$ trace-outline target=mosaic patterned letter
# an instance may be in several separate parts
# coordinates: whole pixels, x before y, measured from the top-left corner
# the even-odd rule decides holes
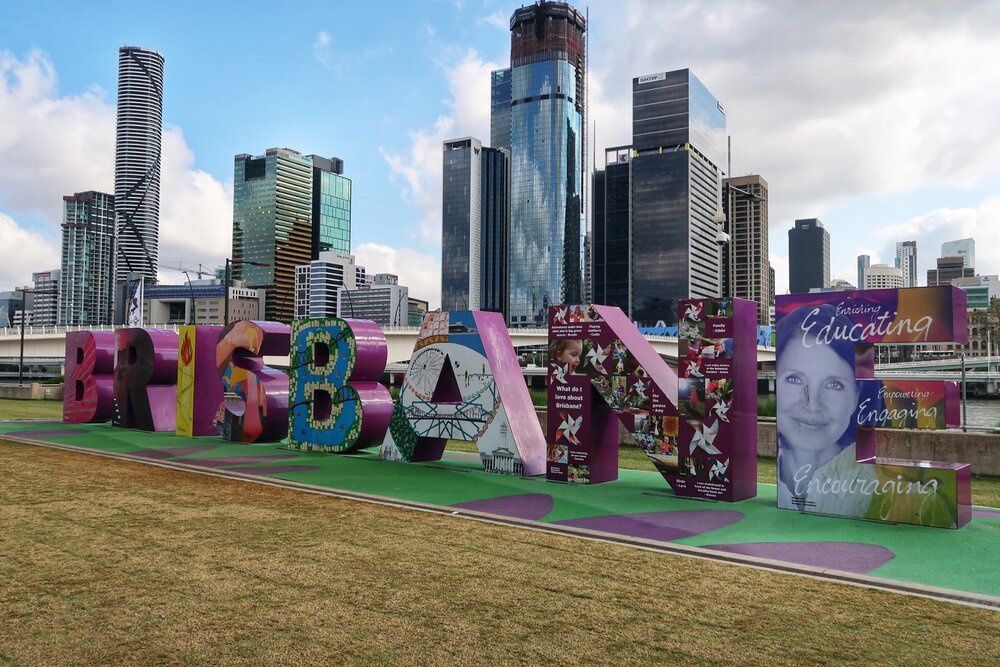
[[[177,335],[174,331],[136,328],[122,328],[115,331],[116,359],[114,378],[114,413],[112,419],[112,425],[150,431],[175,431],[176,421]]]
[[[217,408],[223,400],[223,391],[215,366],[215,353],[222,326],[183,325],[179,332],[176,434],[188,437],[214,435],[218,433],[214,423]]]
[[[63,421],[69,423],[79,423],[105,421],[112,418],[115,353],[115,334],[111,332],[89,331],[79,331],[66,333],[65,381],[63,399]]]
[[[883,343],[905,344],[967,341],[966,293],[952,286],[779,296],[776,300],[777,340],[778,507],[805,512],[958,529],[971,519],[970,465],[966,464],[876,458],[875,428],[944,428],[958,426],[959,404],[958,388],[955,382],[878,380],[874,378],[874,344]]]
[[[661,358],[619,308],[599,305],[551,307],[549,313],[548,480],[576,483],[598,483],[618,478],[618,424],[623,424],[678,496],[735,501],[756,495],[756,306],[752,302],[738,301],[684,300],[679,348],[680,378]],[[712,395],[706,395],[710,378]]]
[[[385,369],[388,351],[384,333],[376,323],[366,320],[330,318],[295,320],[292,325],[293,362],[291,368],[290,447],[308,451],[347,452],[381,443],[388,428],[393,406],[391,395],[378,381]]]
[[[290,326],[280,323],[242,320],[234,323],[223,331],[216,349],[216,367],[223,386],[224,399],[217,411],[215,423],[219,433],[225,440],[248,443],[281,440],[288,433],[288,407],[289,385],[288,375],[265,365],[263,356],[288,356],[290,341]]]
[[[530,476],[544,473],[545,443],[503,317],[498,313],[475,311],[457,311],[448,313],[429,313],[425,318],[393,412],[389,433],[380,452],[383,459],[410,461],[428,461],[440,459],[448,439],[476,442],[485,471]]]

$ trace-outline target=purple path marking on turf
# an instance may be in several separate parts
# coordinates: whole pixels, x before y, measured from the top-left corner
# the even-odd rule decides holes
[[[485,499],[454,504],[451,507],[471,510],[485,513],[531,520],[539,520],[545,516],[552,510],[553,500],[549,494],[532,493]]]
[[[32,430],[14,431],[6,433],[5,435],[16,437],[26,437],[28,438],[37,437],[63,436],[84,434],[88,432],[81,429],[39,429],[37,430]]]
[[[177,457],[187,456],[216,449],[217,445],[205,445],[203,446],[192,446],[167,449],[161,449],[145,450],[129,453],[133,456],[158,460],[170,459]]]
[[[865,574],[894,559],[894,553],[885,547],[864,543],[840,542],[760,542],[756,543],[709,545],[703,548],[821,568],[827,568],[859,574]]]
[[[247,467],[234,467],[228,468],[225,470],[254,475],[262,475],[286,473],[303,472],[307,471],[318,470],[319,466],[281,466],[259,467]]]
[[[987,509],[989,508],[978,509],[974,508],[972,511],[972,516],[974,517],[994,519],[1000,519],[1000,509]]]
[[[187,458],[177,459],[173,462],[196,466],[215,468],[220,467],[229,467],[239,465],[274,462],[297,458],[298,454],[292,454],[288,455],[269,455],[203,458]]]
[[[670,541],[697,535],[728,526],[745,518],[742,512],[731,510],[682,510],[678,511],[652,512],[621,515],[609,515],[566,520],[555,522],[556,524],[606,532],[659,541]]]

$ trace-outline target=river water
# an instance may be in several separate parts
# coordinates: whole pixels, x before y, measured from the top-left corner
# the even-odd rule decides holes
[[[987,428],[1000,427],[1000,400],[969,399],[966,403],[966,413],[967,425],[971,427]]]

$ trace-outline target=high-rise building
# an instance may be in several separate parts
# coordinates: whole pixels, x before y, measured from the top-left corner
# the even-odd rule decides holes
[[[954,280],[961,278],[973,277],[975,273],[974,269],[965,265],[966,260],[964,256],[957,255],[955,256],[943,257],[936,259],[936,268],[927,271],[927,286],[948,285]]]
[[[356,265],[354,256],[344,253],[328,251],[320,253],[319,258],[306,265],[296,267],[295,296],[295,318],[336,317],[338,312],[338,296],[339,288],[357,289],[359,284],[366,284],[364,267]]]
[[[138,47],[125,46],[119,49],[119,65],[115,164],[116,267],[115,274],[117,282],[126,280],[129,273],[141,274],[148,283],[155,283],[157,276],[159,225],[159,187],[161,162],[163,74],[164,58],[158,52]]]
[[[896,242],[895,268],[902,270],[903,279],[903,283],[902,287],[918,287],[917,260],[917,250],[916,241]]]
[[[331,251],[342,253],[349,253],[351,248],[351,193],[352,181],[343,175],[344,163],[340,158],[326,158],[315,155],[309,155],[313,165],[312,234],[311,259],[319,259],[320,253]]]
[[[864,283],[864,270],[870,266],[871,266],[871,260],[869,255],[859,255],[857,258],[857,285],[863,289]]]
[[[830,286],[830,236],[819,219],[797,219],[793,228],[788,231],[789,247],[789,294],[807,293],[813,288]]]
[[[511,141],[511,68],[492,71],[491,76],[491,147],[496,148],[503,148],[510,149]]]
[[[398,285],[398,278],[390,274],[377,274],[372,284],[359,286],[357,290],[344,287],[339,288],[339,317],[371,320],[383,326],[408,326],[410,316],[410,308],[408,287]]]
[[[633,79],[633,123],[631,171],[632,219],[632,271],[631,286],[632,318],[642,324],[677,322],[677,298],[708,297],[721,295],[721,263],[716,218],[721,212],[720,174],[726,159],[726,120],[724,107],[689,69],[640,76]]]
[[[235,155],[234,167],[233,278],[245,280],[248,287],[264,289],[265,293],[265,317],[270,320],[290,322],[295,312],[295,293],[296,267],[304,266],[324,252],[349,253],[351,226],[351,180],[343,176],[343,160],[308,155],[286,148],[270,148],[261,156]]]
[[[58,314],[60,279],[61,271],[57,269],[32,273],[32,281],[34,285],[33,324],[40,326],[50,326],[58,324]]]
[[[630,244],[631,216],[630,200],[631,180],[630,169],[631,147],[617,147],[605,149],[604,169],[595,171],[591,190],[592,198],[592,231],[591,236],[592,298],[595,303],[617,306],[630,316],[632,310],[630,298],[631,280]]]
[[[265,289],[265,319],[290,323],[294,314],[294,296],[295,268],[311,262],[312,226],[313,161],[295,151],[284,148],[270,148],[263,156],[235,155],[234,167],[233,276],[246,282],[247,287]]]
[[[63,197],[63,210],[60,282],[57,319],[59,325],[111,325],[113,316],[113,296],[115,289],[115,237],[116,221],[114,196],[96,191],[86,191]]]
[[[512,326],[544,325],[549,305],[580,302],[582,295],[581,249],[584,176],[586,93],[585,35],[587,18],[571,6],[560,2],[540,2],[514,10],[511,19],[511,66],[508,75],[502,70],[493,73],[493,95],[491,137],[498,147],[506,147],[503,138],[509,132],[511,156],[510,180],[509,321]],[[504,103],[507,77],[510,83],[509,107]],[[503,131],[507,113],[510,117],[508,132]]]
[[[946,242],[942,244],[940,256],[943,258],[959,256],[963,259],[963,267],[975,270],[975,241],[972,237]]]
[[[723,247],[723,296],[752,300],[758,303],[758,322],[764,325],[768,324],[774,289],[770,282],[770,271],[768,241],[768,186],[766,180],[757,175],[723,179],[723,210],[730,239],[728,244]]]
[[[891,267],[886,264],[875,264],[866,268],[864,272],[862,289],[880,289],[893,288],[893,289],[905,287],[906,277],[903,269],[896,267]]]

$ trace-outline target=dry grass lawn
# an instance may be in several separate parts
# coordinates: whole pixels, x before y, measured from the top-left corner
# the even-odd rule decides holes
[[[25,445],[1,443],[0,456],[0,663],[35,665],[111,663],[388,664],[631,664],[1000,663],[997,613],[870,590],[440,516],[306,494]]]

